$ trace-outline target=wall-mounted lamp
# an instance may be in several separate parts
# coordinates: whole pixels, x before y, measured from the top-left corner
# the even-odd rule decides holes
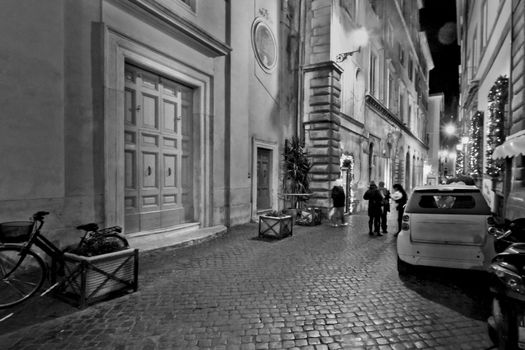
[[[352,56],[355,53],[359,53],[361,48],[360,46],[357,50],[346,52],[339,54],[336,57],[336,62],[338,62],[339,63],[344,61],[348,56]]]
[[[346,35],[342,42],[347,40],[351,47],[357,47],[357,49],[352,51],[345,52],[337,55],[335,61],[339,63],[344,61],[348,56],[352,56],[355,53],[359,53],[361,48],[362,47],[367,45],[369,41],[369,36],[368,32],[365,27],[361,27],[351,31],[347,36]]]

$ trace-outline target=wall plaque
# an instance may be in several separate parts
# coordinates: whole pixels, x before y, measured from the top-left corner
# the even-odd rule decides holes
[[[252,27],[252,44],[257,62],[264,71],[268,73],[272,72],[275,68],[277,64],[278,56],[277,43],[274,35],[269,25],[268,25],[263,17],[257,17],[254,21]]]

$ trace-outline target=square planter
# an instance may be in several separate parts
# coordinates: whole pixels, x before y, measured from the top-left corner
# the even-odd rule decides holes
[[[89,257],[82,256],[70,253],[64,253],[65,265],[65,277],[59,289],[59,296],[64,297],[75,303],[81,308],[100,300],[125,292],[136,291],[138,287],[138,249],[130,249]]]
[[[293,223],[292,216],[288,215],[280,217],[269,216],[261,215],[259,218],[259,237],[266,237],[280,239],[293,234]]]

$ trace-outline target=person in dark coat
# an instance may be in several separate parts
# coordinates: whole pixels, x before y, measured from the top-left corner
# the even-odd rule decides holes
[[[380,193],[375,182],[371,181],[369,188],[365,193],[363,197],[364,199],[369,201],[368,205],[369,225],[369,235],[373,235],[374,233],[379,236],[383,236],[380,232],[380,222],[382,203],[383,198]]]
[[[407,194],[401,184],[394,184],[393,187],[394,191],[391,196],[394,200],[396,204],[396,207],[398,215],[397,219],[398,223],[398,230],[396,234],[395,233],[396,237],[402,229],[402,218],[404,213],[405,205],[407,202],[408,197]]]
[[[382,233],[385,234],[387,233],[387,219],[388,213],[390,210],[390,191],[384,187],[384,182],[380,180],[378,190],[379,190],[381,194],[383,199],[382,200],[381,217],[380,217]]]
[[[336,183],[333,187],[331,192],[331,196],[333,203],[333,207],[334,211],[331,218],[332,224],[334,227],[338,227],[338,222],[341,222],[341,225],[346,226],[347,224],[344,219],[344,215],[345,193],[343,188],[340,184]]]

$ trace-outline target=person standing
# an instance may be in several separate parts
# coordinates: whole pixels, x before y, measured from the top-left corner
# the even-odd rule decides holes
[[[398,215],[397,219],[398,223],[398,230],[396,234],[395,233],[396,237],[398,235],[402,228],[402,220],[404,212],[404,208],[408,198],[407,194],[401,184],[394,184],[393,187],[394,191],[392,194],[392,198],[395,202],[397,206],[396,207]]]
[[[369,227],[369,235],[374,235],[374,233],[379,236],[383,236],[380,232],[380,228],[381,206],[383,197],[381,195],[374,181],[370,183],[369,189],[365,193],[363,197],[364,199],[369,201],[368,205]]]
[[[382,197],[382,203],[381,210],[380,223],[383,235],[387,233],[387,219],[388,213],[390,210],[390,191],[384,187],[384,182],[380,180],[379,184],[379,188],[378,189]]]
[[[340,183],[336,182],[331,191],[331,196],[333,203],[333,209],[334,211],[330,219],[332,223],[332,226],[337,227],[339,221],[343,227],[347,225],[344,219],[344,213],[345,193],[343,188]]]

